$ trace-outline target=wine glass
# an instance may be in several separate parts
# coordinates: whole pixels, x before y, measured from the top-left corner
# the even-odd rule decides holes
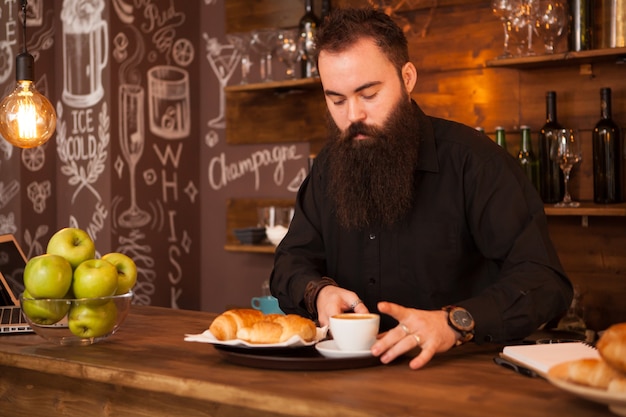
[[[499,56],[498,59],[506,58],[510,58],[512,55],[509,50],[510,30],[510,20],[513,13],[513,9],[514,5],[512,0],[492,0],[491,6],[494,14],[498,17],[502,23],[504,32],[504,49],[502,55]]]
[[[582,161],[582,156],[580,140],[578,137],[578,132],[572,129],[558,129],[555,133],[556,137],[552,144],[550,151],[550,158],[558,163],[564,175],[564,183],[565,193],[562,201],[555,204],[555,207],[580,207],[580,202],[572,201],[568,186],[570,173],[574,165]]]
[[[300,56],[300,51],[301,51],[299,43],[300,35],[299,31],[295,29],[285,29],[278,32],[276,54],[280,61],[286,65],[286,75],[288,79],[292,79],[296,78],[295,70],[295,66]]]
[[[240,84],[248,84],[248,76],[250,72],[250,68],[252,64],[250,60],[250,56],[249,52],[251,40],[251,34],[248,32],[240,32],[234,33],[226,34],[227,39],[241,55],[240,61],[241,67],[241,79]]]
[[[542,38],[544,43],[545,53],[550,54],[554,53],[554,42],[563,34],[568,22],[568,14],[565,5],[558,0],[539,0],[536,5],[535,16],[535,29],[538,35]]]
[[[272,28],[262,29],[253,31],[250,46],[256,52],[261,55],[260,62],[260,76],[262,81],[268,82],[273,80],[272,73],[272,60],[276,45],[277,34],[277,30]]]
[[[518,44],[519,55],[524,56],[531,56],[535,55],[533,47],[533,34],[535,25],[535,21],[533,13],[535,0],[512,0],[513,6],[513,12],[510,20],[511,28],[511,32]]]

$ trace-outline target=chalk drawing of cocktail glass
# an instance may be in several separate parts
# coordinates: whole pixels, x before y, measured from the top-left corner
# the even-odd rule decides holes
[[[273,80],[272,71],[272,59],[276,45],[278,34],[276,29],[268,28],[270,29],[261,29],[252,32],[251,46],[253,50],[260,54],[261,54],[260,63],[260,72],[261,80],[267,82]]]
[[[101,19],[100,13],[104,8],[104,0],[91,0],[91,9],[81,9],[81,15],[76,14],[78,9],[76,0],[64,0],[63,8],[61,13],[63,37],[63,88],[62,99],[66,104],[80,108],[88,107],[96,104],[103,97],[104,93],[102,82],[102,71],[106,67],[108,59],[108,23]]]
[[[148,72],[148,88],[149,120],[150,132],[165,139],[180,139],[188,136],[190,132],[190,115],[189,76],[187,71],[174,66],[162,65],[151,68]]]
[[[120,226],[128,228],[136,228],[144,226],[150,222],[151,218],[150,214],[139,208],[137,204],[136,191],[136,183],[135,178],[136,166],[143,153],[145,141],[144,116],[144,91],[142,87],[138,85],[128,84],[121,84],[119,88],[120,143],[123,156],[127,162],[129,167],[130,189],[131,203],[129,208],[120,214],[118,221]]]
[[[213,119],[208,122],[209,126],[215,128],[225,128],[224,103],[224,89],[237,67],[241,54],[232,44],[222,45],[215,39],[204,36],[207,43],[207,58],[220,84],[220,109],[218,117]]]
[[[248,78],[250,70],[252,64],[250,58],[249,49],[250,51],[251,34],[248,32],[241,32],[237,33],[226,34],[227,39],[241,55],[240,64],[241,62],[241,80],[240,84],[246,84],[249,82]]]

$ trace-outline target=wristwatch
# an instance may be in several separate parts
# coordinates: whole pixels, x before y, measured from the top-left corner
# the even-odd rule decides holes
[[[456,343],[456,347],[473,339],[475,323],[471,314],[465,309],[461,307],[450,305],[442,308],[448,313],[448,324],[455,330],[461,334],[461,338]]]

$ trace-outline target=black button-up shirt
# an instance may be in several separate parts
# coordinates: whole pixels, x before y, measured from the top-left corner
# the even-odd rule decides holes
[[[438,309],[447,305],[459,305],[469,310],[476,322],[476,341],[504,341],[522,338],[566,310],[572,298],[572,287],[563,270],[548,233],[547,222],[541,199],[512,156],[476,130],[454,122],[427,116],[415,105],[421,133],[420,154],[416,174],[414,207],[405,220],[391,227],[378,230],[348,231],[339,226],[334,214],[333,203],[327,196],[327,148],[321,151],[297,196],[295,214],[288,233],[277,249],[271,280],[272,293],[278,298],[282,311],[308,315],[302,299],[308,282],[326,276],[332,278],[342,287],[355,291],[371,311],[377,311],[377,302],[383,300],[419,309]],[[381,317],[383,330],[397,324],[390,317]]]

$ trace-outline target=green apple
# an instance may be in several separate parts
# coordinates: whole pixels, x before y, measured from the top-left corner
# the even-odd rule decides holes
[[[76,298],[86,298],[105,297],[114,295],[117,289],[118,283],[118,272],[116,267],[108,261],[101,259],[88,259],[80,264],[74,271],[72,286],[72,290]]]
[[[82,229],[68,227],[57,231],[50,239],[46,248],[47,253],[59,255],[67,259],[71,265],[74,270],[84,261],[95,257],[96,250],[94,242],[88,234]]]
[[[116,252],[112,252],[104,255],[102,259],[111,263],[116,267],[118,274],[118,286],[115,294],[117,295],[124,294],[131,290],[135,284],[137,279],[137,268],[135,262],[130,257],[125,254]]]
[[[43,254],[32,258],[27,262],[23,275],[25,288],[32,297],[37,298],[63,298],[69,290],[72,283],[72,268],[69,262],[62,256],[51,254]]]
[[[51,325],[60,321],[68,313],[70,306],[70,302],[63,300],[45,300],[35,299],[28,291],[24,291],[21,303],[21,308],[25,315],[34,323],[44,325]]]
[[[92,302],[79,302],[71,307],[68,318],[68,325],[71,332],[75,335],[84,338],[89,338],[98,337],[106,335],[112,331],[115,325],[117,318],[117,307],[112,299],[107,302],[99,305]]]

